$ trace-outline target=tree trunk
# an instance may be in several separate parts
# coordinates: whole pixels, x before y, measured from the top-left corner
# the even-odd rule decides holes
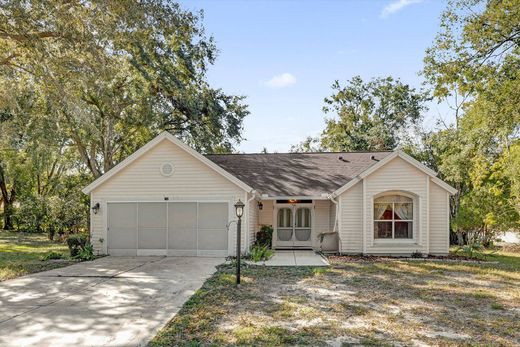
[[[0,164],[0,191],[2,196],[4,213],[4,221],[3,230],[13,230],[13,224],[12,217],[14,210],[14,203],[16,196],[16,191],[14,185],[11,189],[10,195],[9,193],[6,182],[4,171]]]
[[[3,225],[3,229],[6,230],[13,230],[13,222],[12,217],[14,208],[12,202],[4,200],[4,209],[3,214],[4,212],[3,218],[4,222]]]
[[[458,241],[458,245],[461,246],[465,245],[464,244],[464,239],[463,232],[461,231],[457,231],[456,233]]]

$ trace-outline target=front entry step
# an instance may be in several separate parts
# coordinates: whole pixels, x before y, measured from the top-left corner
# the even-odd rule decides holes
[[[275,266],[328,266],[330,265],[327,259],[321,255],[313,251],[309,250],[276,250],[274,255],[267,261],[264,262],[252,263],[256,265]]]

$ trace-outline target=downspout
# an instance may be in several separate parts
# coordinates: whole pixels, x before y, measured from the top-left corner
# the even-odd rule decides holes
[[[251,198],[247,200],[247,206],[248,214],[247,218],[248,228],[247,227],[248,232],[246,235],[246,242],[247,246],[246,249],[249,250],[250,244],[250,234],[251,234],[249,229],[250,225],[250,202],[256,198],[256,193],[258,192],[254,189],[249,193],[253,195],[252,196]]]
[[[331,193],[328,197],[331,202],[335,204],[335,208],[336,210],[335,215],[335,219],[333,229],[333,233],[337,233],[338,235],[338,252],[341,253],[342,246],[341,243],[342,242],[340,237],[339,236],[338,228],[339,206],[338,201],[334,200],[335,198],[334,193]]]

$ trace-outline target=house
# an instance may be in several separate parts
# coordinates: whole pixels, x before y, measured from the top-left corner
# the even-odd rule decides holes
[[[273,225],[273,247],[320,249],[320,234],[335,233],[338,239],[337,248],[340,253],[350,254],[408,255],[414,252],[425,254],[447,254],[449,245],[449,196],[457,191],[438,178],[435,172],[401,151],[387,152],[248,154],[201,155],[168,132],[164,132],[82,190],[91,197],[91,241],[98,253],[114,255],[226,256],[235,254],[236,220],[234,205],[239,199],[246,204],[242,221],[242,252],[248,252],[261,225]]]

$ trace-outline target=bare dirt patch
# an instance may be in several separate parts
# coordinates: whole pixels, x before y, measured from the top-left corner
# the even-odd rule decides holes
[[[508,346],[520,344],[520,332],[517,325],[520,320],[520,267],[498,264],[479,264],[406,261],[392,258],[349,262],[331,257],[331,268],[282,268],[250,266],[243,269],[243,286],[239,290],[234,287],[233,266],[224,266],[194,295],[177,316],[152,341],[151,346],[192,345],[295,345],[332,346],[365,345],[417,346],[440,345],[479,345]]]

